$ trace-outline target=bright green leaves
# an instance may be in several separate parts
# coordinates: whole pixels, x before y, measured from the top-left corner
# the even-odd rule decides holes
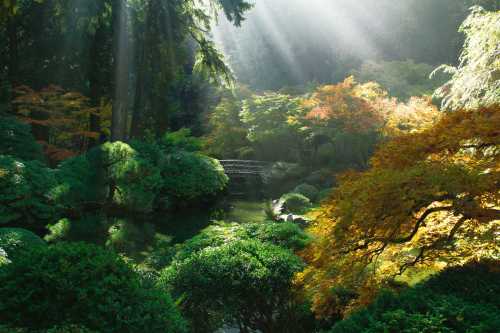
[[[277,324],[285,318],[300,319],[293,316],[294,309],[291,286],[293,275],[303,267],[300,259],[287,250],[268,243],[264,243],[254,240],[237,240],[215,247],[209,246],[193,254],[183,261],[177,261],[171,266],[162,272],[162,283],[172,291],[174,296],[180,297],[182,311],[191,321],[197,332],[207,332],[222,327],[224,323],[231,324],[238,324],[248,328],[265,332],[277,332],[289,323]]]

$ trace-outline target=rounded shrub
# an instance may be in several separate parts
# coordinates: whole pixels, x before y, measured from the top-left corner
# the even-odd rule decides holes
[[[117,220],[109,229],[109,237],[106,242],[106,246],[120,253],[131,254],[135,253],[139,250],[145,248],[147,244],[152,243],[155,235],[155,230],[153,225],[148,223],[136,223],[126,220]]]
[[[0,119],[0,155],[9,155],[26,161],[35,160],[43,161],[43,156],[41,147],[35,140],[33,136],[29,125],[20,122],[13,117],[6,117],[2,116]]]
[[[30,249],[10,264],[0,267],[0,321],[13,327],[27,328],[32,330],[49,328],[70,323],[83,326],[99,332],[185,332],[185,325],[170,297],[167,293],[145,287],[139,275],[119,256],[94,245],[82,243],[60,243],[47,247],[38,247]]]
[[[184,260],[175,262],[161,273],[160,283],[172,291],[174,296],[182,298],[181,308],[186,317],[190,320],[195,332],[213,332],[225,324],[237,324],[249,331],[258,330],[265,333],[278,332],[294,332],[300,325],[300,316],[296,316],[292,287],[292,277],[302,269],[303,265],[299,258],[289,251],[274,245],[254,240],[228,242],[218,247],[208,247],[189,256]]]
[[[301,184],[296,187],[292,192],[301,194],[306,197],[312,202],[316,200],[318,196],[319,192],[317,188],[315,186],[307,184]]]
[[[309,208],[311,203],[309,199],[303,195],[298,193],[287,193],[280,198],[283,208],[287,211],[296,214],[301,214],[305,212]]]
[[[33,247],[46,246],[46,243],[39,237],[33,233],[27,230],[19,228],[0,228],[0,248],[2,248],[5,253],[5,257],[10,260],[14,260],[25,251]]]
[[[0,225],[9,223],[17,226],[36,229],[42,229],[48,223],[52,222],[57,219],[58,208],[55,201],[55,194],[54,190],[57,184],[53,172],[38,161],[22,161],[6,155],[0,155]]]
[[[225,189],[228,182],[228,178],[222,166],[219,161],[198,153],[180,151],[175,153],[170,154],[165,158],[160,166],[163,183],[161,190],[161,194],[175,203],[179,203],[185,201],[190,201],[208,196],[212,196]]]
[[[59,183],[58,190],[58,198],[65,206],[82,210],[92,204],[98,207],[104,203],[120,207],[121,209],[133,212],[148,213],[153,210],[153,205],[162,182],[158,168],[129,145],[121,142],[114,142],[95,147],[85,154],[64,161],[59,168],[57,175]]]

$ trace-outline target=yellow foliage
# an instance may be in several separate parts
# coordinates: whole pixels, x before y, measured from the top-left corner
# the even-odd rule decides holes
[[[436,117],[433,108],[424,109],[417,122],[411,113],[401,122],[413,124],[414,130],[406,131],[394,131],[395,137],[380,147],[371,160],[371,168],[364,172],[349,172],[339,177],[340,185],[316,214],[316,220],[309,230],[317,240],[301,254],[309,265],[297,278],[297,282],[312,299],[314,311],[320,316],[330,316],[347,311],[369,301],[378,287],[405,273],[409,267],[462,262],[472,258],[484,256],[499,257],[500,250],[500,108],[494,107],[473,111],[460,111]],[[358,293],[358,297],[348,305],[340,305],[333,289],[339,286],[350,288]],[[421,101],[410,101],[409,105],[416,103]]]

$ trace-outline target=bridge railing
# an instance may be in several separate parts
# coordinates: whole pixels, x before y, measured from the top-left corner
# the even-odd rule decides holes
[[[269,162],[252,160],[236,160],[220,160],[220,162],[224,168],[226,173],[229,175],[261,175],[266,167],[271,164]]]

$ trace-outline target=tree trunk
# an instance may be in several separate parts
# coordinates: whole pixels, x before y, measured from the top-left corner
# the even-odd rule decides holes
[[[103,86],[105,86],[103,79],[102,70],[101,66],[103,66],[102,60],[103,54],[102,49],[105,44],[105,34],[104,27],[100,26],[97,29],[93,37],[90,52],[90,64],[88,73],[90,90],[90,102],[92,107],[99,108],[103,94]],[[89,131],[97,133],[101,133],[101,119],[99,114],[91,114],[89,121]],[[89,149],[101,142],[99,139],[91,139],[89,142]]]
[[[135,85],[135,91],[134,104],[131,127],[131,138],[140,138],[144,135],[143,126],[143,119],[145,110],[145,105],[144,101],[145,95],[145,82],[146,60],[146,49],[147,43],[144,39],[144,34],[142,40],[138,42],[140,48],[140,52],[138,61],[136,69],[137,75]]]
[[[114,88],[115,90],[112,113],[111,134],[111,141],[126,141],[127,137],[128,96],[129,78],[128,53],[129,55],[128,42],[128,18],[125,0],[113,0],[113,7],[114,39],[114,55],[115,81]]]
[[[9,48],[9,54],[8,75],[9,81],[12,87],[16,87],[19,83],[18,62],[19,57],[18,54],[18,30],[16,18],[11,16],[8,18],[7,29]]]

